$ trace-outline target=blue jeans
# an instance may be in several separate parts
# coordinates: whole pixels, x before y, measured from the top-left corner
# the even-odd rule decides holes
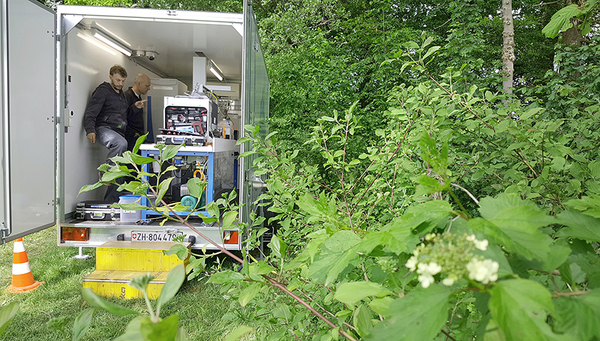
[[[128,144],[125,138],[117,132],[107,126],[96,127],[96,137],[98,141],[108,149],[107,159],[106,163],[111,164],[113,163],[109,160],[113,157],[122,155],[127,149]],[[110,184],[107,189],[104,198],[105,201],[110,202],[118,202],[120,193],[117,191],[118,185]],[[123,183],[124,179],[120,178],[116,180],[119,183]]]

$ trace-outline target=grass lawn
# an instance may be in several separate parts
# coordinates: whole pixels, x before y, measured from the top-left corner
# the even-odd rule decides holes
[[[45,282],[35,290],[21,294],[13,294],[0,289],[0,306],[15,301],[21,302],[19,311],[0,339],[5,340],[72,340],[71,331],[74,318],[87,307],[81,296],[82,279],[95,269],[95,248],[84,248],[82,252],[93,257],[83,260],[71,258],[79,253],[78,247],[58,247],[56,241],[56,228],[50,228],[43,231],[24,237],[24,243],[35,280]],[[179,325],[185,328],[189,336],[189,340],[222,340],[240,324],[233,321],[223,321],[221,317],[228,312],[230,303],[224,300],[219,291],[220,287],[212,284],[205,284],[206,280],[193,280],[184,283],[178,294],[162,308],[161,314],[163,318],[174,313],[179,313]],[[105,311],[97,310],[91,325],[83,340],[109,340],[122,334],[126,326],[134,316],[115,316]],[[5,288],[11,284],[12,272],[13,242],[0,247],[0,287]],[[113,299],[113,301],[140,312],[146,312],[144,299],[126,300]],[[66,338],[59,332],[48,327],[47,322],[54,318],[69,319],[66,329]],[[252,340],[256,338],[249,333],[242,340]]]

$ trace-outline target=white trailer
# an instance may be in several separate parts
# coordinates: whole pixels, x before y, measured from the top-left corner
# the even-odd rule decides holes
[[[269,81],[250,0],[244,0],[244,14],[106,7],[58,6],[56,13],[32,0],[2,0],[0,22],[1,28],[1,106],[2,118],[0,136],[2,150],[0,172],[0,231],[2,241],[9,241],[56,224],[58,245],[94,247],[108,241],[120,239],[130,240],[132,231],[153,232],[179,232],[196,236],[195,248],[202,248],[207,242],[182,225],[139,225],[117,221],[76,220],[74,214],[78,202],[103,198],[104,189],[78,194],[80,187],[99,181],[97,168],[106,158],[106,149],[98,144],[88,143],[83,128],[83,116],[92,92],[100,83],[108,80],[108,69],[116,63],[125,67],[129,75],[125,87],[132,86],[136,74],[145,73],[153,79],[154,88],[148,94],[154,102],[162,102],[162,94],[191,90],[200,83],[212,89],[223,100],[231,104],[230,116],[241,137],[245,124],[260,126],[263,134],[268,130]],[[251,171],[252,159],[240,159],[236,176],[240,203],[240,221],[249,221],[250,212],[260,210],[252,204],[262,191],[261,180]],[[230,250],[240,250],[242,237],[238,236],[236,243],[228,244],[223,240],[231,238],[218,227],[195,222],[195,227]],[[154,130],[150,134],[155,135],[163,120],[164,112],[154,109],[150,122]],[[250,147],[247,143],[234,151],[242,153]],[[209,68],[219,68],[219,79]]]

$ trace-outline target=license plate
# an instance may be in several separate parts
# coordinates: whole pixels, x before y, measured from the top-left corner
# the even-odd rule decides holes
[[[134,241],[157,242],[167,242],[172,241],[174,237],[178,236],[183,234],[183,232],[177,232],[169,233],[157,231],[131,231],[131,240]]]

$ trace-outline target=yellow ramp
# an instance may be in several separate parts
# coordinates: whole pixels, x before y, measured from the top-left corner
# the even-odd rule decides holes
[[[127,284],[132,278],[148,273],[155,277],[148,286],[147,293],[151,299],[157,299],[165,282],[169,271],[176,266],[184,263],[175,255],[164,255],[163,251],[178,243],[172,242],[142,242],[120,241],[110,241],[98,247],[96,253],[96,270],[83,279],[83,287],[91,288],[96,294],[105,297],[115,297],[129,299],[143,297],[141,292]]]

